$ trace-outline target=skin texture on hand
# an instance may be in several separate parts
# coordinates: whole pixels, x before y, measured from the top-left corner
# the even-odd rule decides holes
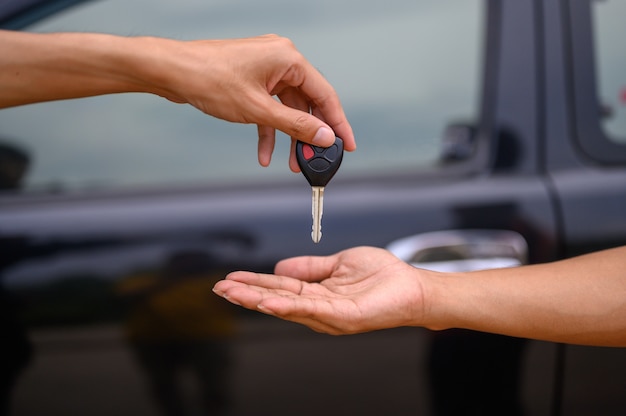
[[[257,124],[259,137],[259,162],[265,166],[269,164],[275,141],[275,129],[280,130],[292,137],[292,150],[289,166],[294,171],[300,171],[294,156],[295,139],[321,146],[331,145],[336,135],[344,140],[345,149],[350,152],[356,149],[353,133],[334,89],[316,69],[299,53],[290,40],[274,35],[265,35],[260,37],[244,39],[191,41],[186,43],[187,48],[183,50],[178,43],[169,45],[173,48],[168,54],[175,60],[177,53],[185,53],[176,61],[189,67],[180,71],[181,77],[173,84],[176,88],[165,93],[165,97],[176,102],[187,102],[204,112],[228,121]],[[207,78],[212,80],[206,89]],[[190,80],[189,75],[196,76]]]
[[[188,103],[207,114],[232,122],[257,124],[259,138],[258,149],[259,163],[265,167],[270,163],[275,141],[275,131],[280,130],[292,137],[292,149],[289,165],[294,172],[299,171],[294,152],[296,139],[320,146],[330,146],[334,141],[335,135],[343,139],[346,152],[356,150],[353,132],[334,89],[314,67],[305,59],[288,39],[273,35],[244,39],[182,41],[151,37],[127,37],[89,33],[62,33],[40,34],[0,30],[0,92],[0,108],[46,101],[128,92],[139,92],[156,94],[176,103]]]
[[[283,260],[277,264],[274,275],[235,271],[214,286],[214,291],[233,303],[287,320],[303,324],[317,331],[332,334],[348,334],[402,326],[420,326],[436,330],[452,328],[460,328],[519,337],[586,345],[626,346],[626,246],[547,264],[460,273],[437,273],[416,268],[401,261],[387,251],[377,248],[359,247],[325,257],[306,256]]]
[[[217,283],[214,291],[234,303],[288,320],[306,325],[316,331],[333,334],[350,334],[413,324],[422,321],[424,312],[421,300],[423,296],[420,280],[415,278],[415,269],[384,250],[364,247],[345,251],[328,257],[300,257],[283,260],[276,265],[275,276],[248,272],[236,272],[229,274],[226,280]]]

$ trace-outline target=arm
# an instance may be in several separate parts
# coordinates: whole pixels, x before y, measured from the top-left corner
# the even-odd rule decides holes
[[[300,257],[282,261],[276,267],[276,275],[263,275],[246,272],[234,272],[215,286],[216,293],[237,304],[285,319],[304,324],[317,331],[335,334],[348,334],[401,326],[421,326],[436,330],[451,328],[461,328],[543,340],[591,345],[626,346],[626,247],[609,250],[549,264],[463,273],[444,274],[414,268],[381,249],[361,247],[326,257]]]
[[[491,270],[451,276],[453,280],[440,279],[434,292],[436,300],[445,295],[447,302],[433,302],[433,328],[455,326],[522,337],[569,343],[615,346],[626,346],[626,246],[552,263],[501,270]],[[437,303],[445,304],[445,310],[438,309]]]
[[[297,50],[289,40],[272,35],[246,39],[185,41],[148,37],[124,37],[102,34],[80,33],[63,33],[41,34],[6,31],[0,31],[0,92],[0,108],[39,102],[125,92],[139,92],[155,94],[177,103],[188,103],[206,113],[231,122],[252,123],[259,125],[259,162],[263,165],[269,164],[274,145],[276,128],[296,139],[323,146],[332,144],[335,134],[344,140],[346,150],[351,151],[356,147],[353,134],[335,91],[321,75]],[[297,172],[298,168],[293,154],[289,166]],[[274,95],[279,97],[282,103],[272,99]]]

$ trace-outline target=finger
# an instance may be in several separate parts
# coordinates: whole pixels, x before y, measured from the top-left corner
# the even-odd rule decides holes
[[[307,282],[319,282],[330,277],[336,266],[336,255],[330,256],[305,256],[289,258],[278,262],[275,267],[275,275],[283,276],[287,276]]]
[[[296,152],[296,148],[297,142],[296,140],[292,138],[291,143],[290,149],[289,162],[288,160],[290,170],[295,173],[299,173],[301,170],[297,160]]]
[[[312,115],[305,111],[293,108],[274,99],[270,95],[266,95],[256,100],[260,104],[257,110],[257,114],[253,121],[258,124],[271,126],[283,132],[288,135],[304,142],[323,147],[327,147],[333,144],[335,139],[335,134],[330,126],[320,119]]]
[[[354,315],[349,311],[339,307],[331,298],[325,299],[303,296],[269,296],[261,301],[257,307],[258,311],[286,320],[305,325],[316,331],[333,335],[348,334],[362,332],[368,330],[366,326],[361,325],[350,316]],[[345,313],[340,313],[341,309]]]
[[[223,280],[216,283],[213,289],[214,293],[222,297],[231,303],[253,310],[257,310],[259,305],[266,299],[270,297],[295,296],[293,293],[264,288],[248,284],[233,280]]]
[[[213,291],[217,294],[233,304],[257,311],[283,319],[305,325],[318,332],[331,333],[337,334],[341,332],[316,317],[316,311],[320,309],[316,305],[318,301],[300,296],[287,291],[273,290],[255,286],[233,280],[223,280],[215,284]],[[243,280],[270,277],[247,272],[235,272],[230,278],[238,277]]]
[[[332,334],[338,334],[342,332],[329,322],[333,321],[328,317],[332,312],[332,307],[329,303],[314,299],[303,297],[291,297],[276,296],[263,299],[257,306],[257,310],[263,313],[274,316],[278,318],[307,326],[317,332]]]
[[[338,317],[337,308],[333,303],[332,294],[319,285],[309,286],[298,280],[279,276],[260,274],[248,272],[235,272],[228,275],[227,279],[216,283],[214,292],[234,304],[290,321],[305,325],[316,331],[331,334],[342,334],[354,332],[350,327],[350,319]],[[349,312],[339,315],[350,316]]]
[[[324,114],[320,111],[318,107],[314,105],[312,105],[310,109],[310,113],[316,117],[320,119],[325,122],[327,121],[324,118]]]
[[[303,64],[303,72],[293,71],[288,72],[283,80],[287,84],[298,87],[303,94],[308,97],[310,102],[316,107],[320,114],[322,119],[329,125],[334,132],[336,136],[341,138],[344,142],[344,147],[346,151],[352,151],[356,149],[356,144],[353,131],[346,117],[339,99],[335,91],[328,81],[306,60]]]
[[[283,104],[294,109],[309,113],[310,109],[309,104],[303,95],[299,93],[297,89],[293,88],[286,88],[277,96]],[[288,162],[290,170],[296,173],[300,172],[300,168],[296,156],[296,145],[298,138],[291,136],[291,142],[290,153]]]
[[[229,273],[226,277],[226,281],[236,282],[257,288],[260,290],[263,289],[270,291],[276,291],[285,292],[298,295],[302,292],[303,282],[299,280],[290,277],[267,274],[239,271]]]
[[[266,167],[270,165],[271,161],[272,154],[274,150],[275,144],[275,129],[268,126],[260,125],[257,127],[258,133],[258,160],[260,165]]]
[[[280,102],[289,107],[307,113],[311,113],[311,108],[309,103],[305,96],[300,93],[298,89],[289,87],[291,88],[282,88],[281,92],[277,94],[278,99],[279,97]]]

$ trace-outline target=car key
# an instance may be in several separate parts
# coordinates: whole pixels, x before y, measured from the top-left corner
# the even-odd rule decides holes
[[[298,164],[303,174],[312,188],[312,214],[313,222],[311,235],[313,242],[318,243],[321,238],[321,220],[323,212],[323,203],[324,189],[337,171],[342,161],[343,155],[343,142],[340,138],[336,138],[334,144],[327,148],[319,147],[298,141],[296,145],[296,155]]]

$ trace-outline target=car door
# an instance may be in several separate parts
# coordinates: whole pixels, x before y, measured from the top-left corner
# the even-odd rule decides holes
[[[621,44],[624,33],[621,17],[626,11],[622,2],[591,2],[573,0],[563,3],[552,1],[544,2],[546,40],[544,54],[545,64],[547,168],[550,186],[554,189],[555,201],[559,205],[563,255],[567,257],[626,244],[626,219],[624,215],[626,204],[626,132],[624,128],[624,61]],[[626,357],[623,349],[563,346],[560,355],[560,386],[556,409],[563,414],[586,413],[619,414],[626,406],[622,398]],[[602,385],[595,385],[592,380],[603,379]]]

